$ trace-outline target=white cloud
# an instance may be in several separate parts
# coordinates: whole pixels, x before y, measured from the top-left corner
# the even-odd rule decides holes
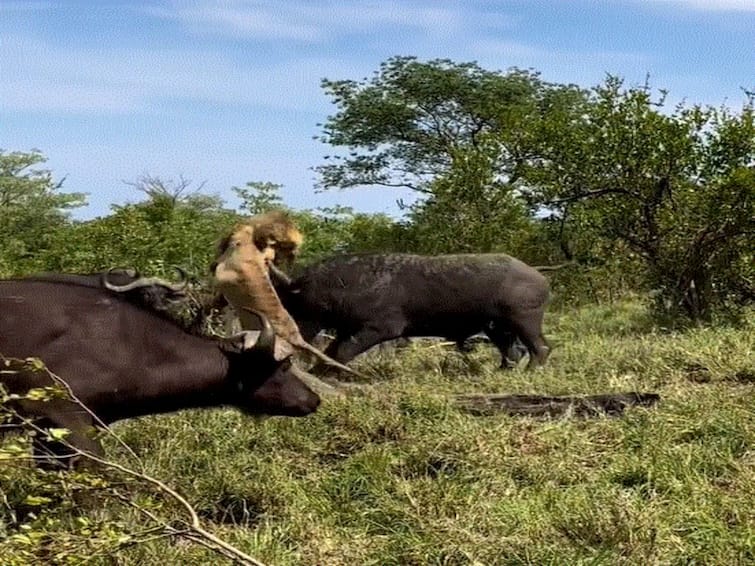
[[[6,35],[3,44],[3,82],[0,86],[0,108],[6,110],[52,110],[94,114],[101,113],[149,112],[162,102],[180,99],[223,104],[244,104],[291,110],[318,109],[319,102],[326,103],[318,85],[322,76],[350,76],[357,72],[349,63],[321,57],[303,57],[274,63],[262,59],[239,62],[221,52],[196,49],[86,48],[61,49],[49,43],[20,36]]]
[[[41,0],[37,1],[31,0],[24,1],[20,0],[21,1],[3,1],[0,5],[0,12],[25,12],[47,10],[55,5],[51,2]]]
[[[307,42],[318,42],[345,34],[370,32],[383,27],[400,27],[434,35],[450,33],[458,29],[464,19],[464,10],[454,3],[445,8],[440,2],[424,4],[417,2],[402,2],[394,0],[353,3],[336,2],[278,1],[273,0],[221,2],[210,0],[194,0],[185,2],[175,2],[172,8],[150,9],[153,14],[182,22],[196,32],[212,32],[255,40],[297,40]]]
[[[365,59],[371,69],[387,57],[397,54],[423,52],[423,46],[430,46],[440,56],[446,56],[450,48],[472,35],[472,14],[436,3],[366,2],[362,4],[306,2],[301,0],[274,2],[214,2],[210,0],[176,2],[172,8],[149,8],[149,13],[178,23],[193,32],[210,31],[225,36],[237,36],[255,40],[275,40],[287,48],[274,51],[276,57],[246,57],[237,49],[224,50],[218,43],[193,42],[202,46],[148,48],[137,46],[62,46],[35,36],[6,33],[2,42],[3,82],[0,86],[0,111],[56,111],[77,114],[111,114],[155,111],[162,102],[181,99],[219,104],[243,104],[290,110],[327,111],[329,104],[319,85],[322,77],[337,78],[365,76]],[[321,42],[335,41],[351,34],[359,34],[362,47],[373,56],[361,57],[348,50],[315,50]],[[506,16],[498,14],[494,25],[506,25]]]
[[[755,0],[643,0],[647,2],[673,4],[684,6],[701,11],[755,11]]]

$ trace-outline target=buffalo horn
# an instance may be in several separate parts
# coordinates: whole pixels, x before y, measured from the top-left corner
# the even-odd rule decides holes
[[[115,268],[112,268],[103,275],[103,286],[112,291],[122,293],[130,291],[134,289],[156,285],[164,287],[175,292],[180,292],[184,291],[188,283],[188,278],[186,272],[178,266],[174,266],[182,278],[181,282],[177,284],[172,284],[158,278],[139,278],[125,285],[116,285],[107,280]]]
[[[292,283],[292,279],[272,262],[269,262],[268,266],[270,273],[281,283],[286,287],[290,287]]]
[[[268,318],[260,312],[247,307],[241,307],[245,310],[255,315],[259,319],[261,326],[261,330],[258,338],[253,348],[264,352],[268,352],[273,356],[275,344],[275,332]]]

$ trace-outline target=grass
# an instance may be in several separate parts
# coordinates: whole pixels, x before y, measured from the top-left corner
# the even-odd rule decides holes
[[[196,411],[138,419],[116,425],[116,432],[142,457],[148,473],[167,481],[190,500],[213,532],[266,563],[278,565],[575,564],[755,564],[755,328],[701,328],[675,333],[651,326],[640,303],[628,302],[549,314],[545,332],[558,343],[546,368],[532,372],[497,370],[497,352],[480,345],[468,361],[453,350],[417,345],[396,354],[376,353],[361,358],[358,369],[377,377],[363,395],[329,401],[313,416],[303,419],[249,419],[232,410]],[[470,392],[552,394],[588,394],[631,390],[659,392],[663,401],[652,409],[630,409],[621,419],[535,419],[503,416],[476,417],[458,411],[449,400],[453,394]],[[93,559],[93,563],[134,565],[218,563],[219,559],[198,546],[160,540],[119,550],[117,557]],[[89,505],[69,510],[55,528],[62,532],[78,514],[139,530],[139,516],[122,506]],[[10,502],[22,500],[28,469],[19,467],[14,480],[1,486]],[[107,441],[107,454],[125,463],[129,457],[115,442]],[[139,486],[127,486],[131,497],[145,497]]]

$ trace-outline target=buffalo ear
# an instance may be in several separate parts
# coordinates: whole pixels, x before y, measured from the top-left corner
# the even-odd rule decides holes
[[[246,307],[241,307],[245,310],[252,313],[258,317],[262,328],[261,330],[246,330],[232,336],[225,338],[221,343],[221,347],[227,351],[238,353],[252,350],[261,352],[274,358],[275,346],[276,339],[274,330],[270,322],[262,313]]]

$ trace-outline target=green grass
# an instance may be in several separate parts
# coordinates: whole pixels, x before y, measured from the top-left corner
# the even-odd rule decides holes
[[[491,347],[479,346],[468,362],[452,349],[416,345],[397,354],[376,353],[359,360],[358,369],[377,377],[362,395],[327,402],[309,418],[252,420],[230,410],[192,411],[119,423],[114,429],[141,456],[149,473],[168,482],[188,498],[214,533],[263,561],[274,565],[577,564],[753,564],[755,555],[755,327],[702,329],[674,332],[652,327],[640,303],[629,302],[549,315],[545,331],[557,344],[546,368],[532,372],[497,370],[498,357]],[[659,392],[662,403],[651,409],[631,409],[619,419],[537,419],[503,416],[474,417],[457,410],[449,400],[455,393],[488,392],[551,394],[588,394],[631,390]],[[218,563],[219,559],[200,547],[162,540],[121,550],[115,559],[95,559],[92,563],[129,565]],[[142,522],[134,511],[115,505],[84,505],[63,515],[59,532],[79,513],[96,520],[116,521],[135,531]],[[30,470],[21,467],[4,488],[11,502],[21,500]],[[107,453],[124,464],[130,460],[123,449],[108,439]],[[128,484],[131,498],[148,490]]]

